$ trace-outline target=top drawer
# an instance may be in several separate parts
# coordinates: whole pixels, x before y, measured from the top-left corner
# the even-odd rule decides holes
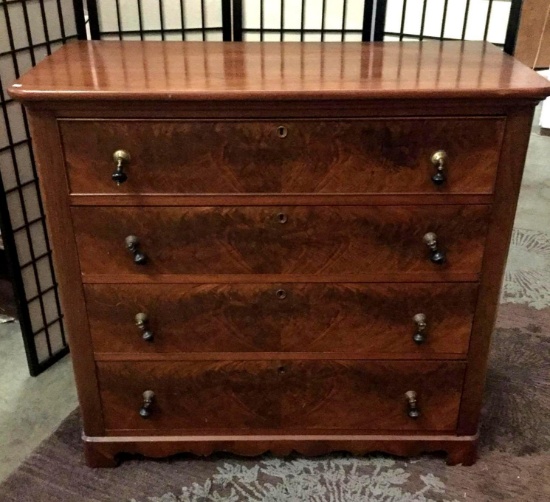
[[[454,118],[394,119],[353,120],[208,121],[192,120],[60,120],[59,124],[68,172],[71,193],[96,193],[115,194],[128,193],[235,194],[260,193],[363,193],[492,193],[504,127],[504,118]],[[116,168],[112,153],[125,149],[130,155],[130,161],[122,166],[128,180],[118,186],[111,177]],[[447,154],[443,172],[446,180],[437,186],[431,179],[437,171],[431,156],[441,150]]]

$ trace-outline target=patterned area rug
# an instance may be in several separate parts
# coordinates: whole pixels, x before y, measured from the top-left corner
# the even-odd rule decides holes
[[[514,233],[497,326],[493,341],[481,437],[480,458],[473,467],[446,467],[442,456],[426,455],[406,460],[380,455],[356,458],[343,453],[311,459],[295,457],[285,460],[265,456],[253,459],[244,459],[228,455],[219,455],[204,459],[183,455],[164,460],[128,460],[116,469],[93,470],[84,467],[79,439],[79,418],[77,412],[68,417],[53,436],[49,438],[0,487],[0,501],[68,501],[199,502],[217,501],[292,502],[351,502],[382,501],[387,502],[470,501],[479,502],[503,500],[533,502],[550,500],[550,240],[546,234],[518,229]]]

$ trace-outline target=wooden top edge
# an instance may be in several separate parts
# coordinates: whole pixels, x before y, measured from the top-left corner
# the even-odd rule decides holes
[[[12,97],[21,101],[130,100],[165,101],[231,101],[288,100],[429,99],[510,98],[543,99],[550,94],[550,82],[489,43],[479,42],[446,41],[357,43],[313,42],[195,42],[82,41],[67,44],[33,68],[7,89]]]
[[[46,101],[94,101],[98,100],[111,101],[127,100],[154,101],[195,101],[199,102],[216,101],[263,101],[267,99],[278,101],[327,101],[331,100],[392,99],[417,100],[428,99],[460,99],[483,98],[492,99],[523,98],[535,100],[544,100],[550,93],[550,87],[535,93],[532,88],[516,89],[512,91],[499,93],[492,91],[453,91],[449,90],[437,91],[432,90],[418,91],[384,92],[349,92],[343,91],[309,92],[271,92],[267,93],[251,92],[185,92],[168,94],[164,93],[116,92],[61,91],[51,90],[38,91],[34,90],[15,90],[8,88],[8,94],[13,98],[21,102],[31,101],[35,102]]]

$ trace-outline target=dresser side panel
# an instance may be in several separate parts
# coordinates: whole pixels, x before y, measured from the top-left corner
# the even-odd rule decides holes
[[[81,274],[69,205],[68,186],[56,118],[53,113],[42,112],[36,113],[30,112],[29,118],[41,192],[44,203],[47,228],[51,239],[53,259],[58,282],[65,323],[68,333],[74,371],[85,434],[101,435],[104,431],[101,405],[88,321],[86,313],[84,292],[81,280]]]
[[[479,298],[474,320],[469,349],[468,361],[457,431],[458,435],[470,435],[476,433],[483,400],[491,338],[495,323],[500,296],[501,287],[507,259],[519,193],[534,111],[534,106],[524,106],[510,111],[507,121],[495,187],[495,197],[483,260]]]

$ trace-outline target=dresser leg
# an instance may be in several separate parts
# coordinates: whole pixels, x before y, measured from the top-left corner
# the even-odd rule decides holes
[[[477,440],[472,440],[471,442],[459,443],[449,446],[447,450],[447,458],[446,463],[451,466],[461,464],[464,466],[471,466],[477,461]]]
[[[86,465],[93,468],[112,468],[117,466],[118,462],[116,458],[116,454],[111,452],[104,448],[102,444],[84,441],[84,453]]]

